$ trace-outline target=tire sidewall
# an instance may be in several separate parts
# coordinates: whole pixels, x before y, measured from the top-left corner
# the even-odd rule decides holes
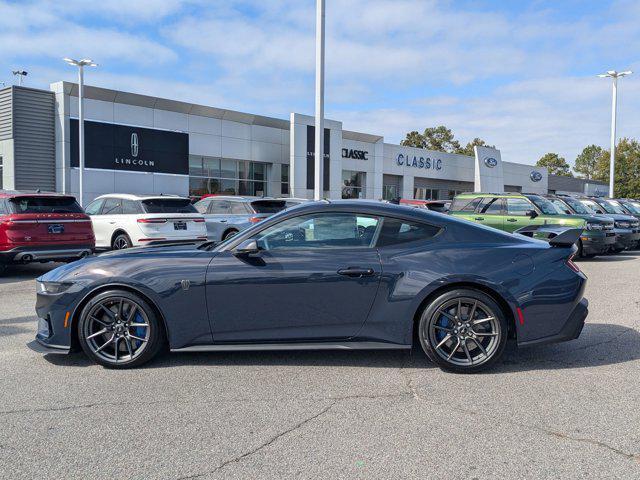
[[[502,309],[492,297],[476,289],[465,288],[448,290],[440,294],[429,303],[424,309],[421,315],[418,325],[418,336],[422,349],[431,361],[438,365],[441,369],[459,373],[474,373],[488,368],[496,362],[502,356],[507,342],[508,332],[508,324],[504,313]],[[490,359],[480,364],[471,366],[463,366],[451,364],[439,356],[434,347],[430,344],[428,332],[429,322],[435,312],[443,303],[459,297],[473,298],[482,302],[493,311],[498,320],[500,331],[500,343]]]
[[[239,232],[236,230],[230,230],[224,233],[222,240],[224,241],[238,234]]]
[[[158,352],[164,342],[164,329],[154,310],[144,299],[137,295],[125,290],[114,289],[102,292],[97,294],[90,299],[82,309],[77,326],[77,334],[80,345],[87,356],[94,362],[108,368],[128,368],[140,366],[153,358]],[[91,349],[84,336],[84,326],[89,320],[89,314],[95,305],[101,301],[113,297],[119,297],[128,299],[137,303],[144,310],[149,322],[151,331],[147,346],[140,356],[125,362],[112,363],[96,355]]]

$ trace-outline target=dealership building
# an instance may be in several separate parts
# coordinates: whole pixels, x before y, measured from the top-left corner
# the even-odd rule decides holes
[[[86,86],[84,92],[85,142],[84,203],[104,193],[121,193],[195,195],[214,194],[285,196],[312,198],[314,187],[314,117],[292,112],[288,120],[126,92]],[[459,192],[472,191],[502,192],[511,191],[548,193],[550,180],[546,169],[501,160],[500,150],[477,146],[474,157],[428,150],[386,143],[380,134],[344,130],[341,121],[326,119],[324,136],[324,189],[326,198],[385,198],[449,199]],[[0,189],[56,191],[78,195],[78,85],[58,81],[45,90],[14,86],[0,90]]]

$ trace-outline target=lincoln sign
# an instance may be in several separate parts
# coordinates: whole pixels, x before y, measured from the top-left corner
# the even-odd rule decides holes
[[[188,161],[189,141],[188,134],[147,128],[135,127],[97,122],[85,121],[85,168],[131,171],[185,175],[189,174]],[[78,134],[78,120],[72,118],[70,122],[71,158],[71,167],[78,167],[79,163]]]

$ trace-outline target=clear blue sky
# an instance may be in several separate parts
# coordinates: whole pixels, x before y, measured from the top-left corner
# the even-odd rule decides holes
[[[572,162],[581,148],[591,143],[608,145],[610,113],[610,84],[594,75],[611,68],[639,70],[637,74],[621,82],[620,135],[640,138],[640,1],[629,0],[611,1],[354,0],[327,0],[327,117],[343,121],[344,128],[384,135],[388,142],[399,142],[406,132],[444,123],[464,142],[478,135],[502,150],[504,160],[533,163],[546,152],[556,151]],[[11,69],[23,68],[29,71],[26,85],[45,88],[57,80],[75,80],[75,71],[60,61],[63,56],[91,57],[101,65],[86,75],[90,84],[286,118],[291,111],[313,114],[314,36],[314,0],[130,0],[0,1],[0,82],[12,83]]]

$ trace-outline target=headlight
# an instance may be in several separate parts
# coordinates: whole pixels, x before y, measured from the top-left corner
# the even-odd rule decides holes
[[[37,282],[37,288],[39,293],[48,294],[58,294],[62,293],[67,290],[71,287],[71,283],[59,282]]]
[[[621,221],[616,221],[615,223],[615,227],[617,228],[624,229],[628,229],[630,226],[629,222]]]
[[[603,230],[604,226],[603,224],[595,223],[587,223],[586,225],[586,229],[589,230],[599,231]]]
[[[638,222],[634,222],[630,224],[631,228],[638,228],[640,224]]]

